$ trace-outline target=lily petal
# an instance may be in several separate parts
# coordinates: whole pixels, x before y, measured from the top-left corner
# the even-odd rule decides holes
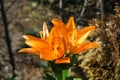
[[[54,37],[51,43],[51,46],[49,46],[53,49],[45,48],[47,49],[42,49],[41,51],[41,55],[44,60],[53,60],[61,58],[64,54],[65,52],[64,44],[62,39],[64,38],[61,37]]]
[[[73,54],[78,54],[83,51],[85,51],[92,48],[96,48],[99,47],[99,44],[91,42],[87,42],[81,45],[77,45],[73,51],[72,50]]]
[[[72,44],[74,46],[77,39],[77,32],[76,27],[74,22],[74,18],[72,17],[70,17],[66,25],[67,30],[68,34],[68,39]]]
[[[17,52],[24,53],[22,52],[27,53],[39,55],[40,52],[33,48],[24,48],[20,50]]]
[[[52,20],[53,25],[55,26],[53,27],[53,31],[49,33],[51,33],[50,36],[53,35],[55,36],[63,37],[65,40],[68,40],[67,31],[65,24],[61,21],[57,19],[54,19]],[[54,31],[54,32],[53,32]]]
[[[42,39],[29,35],[23,35],[23,38],[27,40],[28,41],[29,40],[33,40],[40,41]]]
[[[37,50],[46,49],[44,48],[48,49],[46,48],[50,49],[51,44],[50,46],[49,43],[47,41],[43,40],[38,40],[40,41],[34,40],[28,40],[26,41],[25,42],[25,43],[33,48],[35,48]],[[52,49],[52,48],[51,47],[51,49]]]
[[[59,59],[55,61],[55,64],[63,64],[70,63],[70,57],[65,57],[60,59]]]
[[[54,55],[54,51],[46,49],[42,49],[44,50],[41,50],[40,57],[40,59],[47,60],[53,60],[58,59],[58,57],[55,53]]]
[[[55,49],[56,49],[63,55],[65,52],[65,45],[63,41],[63,38],[61,37],[54,37],[52,43],[52,44],[54,48]]]
[[[90,35],[91,31],[92,33],[95,28],[94,26],[89,26],[91,27],[86,27],[78,31],[77,38],[78,36],[78,42],[77,40],[76,44],[82,44],[86,38]]]

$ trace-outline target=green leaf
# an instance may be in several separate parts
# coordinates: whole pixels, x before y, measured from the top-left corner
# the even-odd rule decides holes
[[[11,80],[18,80],[17,77],[18,76],[14,76],[9,79]]]
[[[65,80],[71,76],[71,68],[66,69],[62,70],[62,80]]]
[[[71,76],[71,68],[70,70],[71,65],[69,64],[56,64],[53,62],[49,62],[52,69],[54,73],[56,78],[58,79],[56,80],[65,80],[69,77]]]
[[[72,80],[83,80],[80,78],[75,78]]]
[[[46,76],[45,80],[56,80],[53,74],[47,73],[46,72]]]

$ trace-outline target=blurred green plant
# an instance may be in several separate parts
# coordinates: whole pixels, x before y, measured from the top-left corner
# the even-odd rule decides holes
[[[14,76],[9,79],[11,80],[18,80],[18,77],[16,76]]]

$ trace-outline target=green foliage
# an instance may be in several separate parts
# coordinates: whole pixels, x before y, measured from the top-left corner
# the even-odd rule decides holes
[[[75,78],[72,80],[84,80],[80,78],[79,78]]]
[[[46,77],[45,80],[83,80],[80,78],[76,78],[72,76],[71,71],[72,73],[71,66],[73,65],[69,64],[56,64],[53,62],[49,62],[50,64],[51,69],[52,67],[52,72],[48,73],[46,73]]]
[[[56,76],[52,76],[54,75],[50,73],[46,73],[46,75],[45,80],[56,80],[55,77]]]
[[[17,77],[18,76],[13,76],[9,79],[12,80],[18,80]]]
[[[70,66],[70,64],[55,64],[54,62],[50,62],[50,65],[55,75],[56,79],[57,80],[66,80],[68,76],[69,77],[71,76],[70,72],[71,74],[71,69],[69,68]]]
[[[62,70],[62,80],[66,80],[67,78],[71,77],[71,68],[67,68],[69,69]]]
[[[52,69],[54,73],[53,74],[51,73],[51,74],[49,74],[48,73],[46,74],[46,80],[71,80],[73,78],[71,77],[71,68],[65,69],[65,68],[63,69],[63,67],[62,68],[61,67],[58,67],[59,65],[57,65],[56,66],[54,65],[54,66],[52,65],[53,68]],[[62,66],[64,66],[63,64]],[[60,65],[61,66],[61,65]],[[56,67],[57,66],[57,67]],[[71,79],[70,78],[71,78]]]

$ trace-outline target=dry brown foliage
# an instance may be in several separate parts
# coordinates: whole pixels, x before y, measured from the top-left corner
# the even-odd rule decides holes
[[[89,23],[91,25],[95,25],[96,27],[96,29],[94,33],[90,36],[89,40],[97,42],[101,45],[99,48],[90,50],[87,52],[82,53],[84,54],[80,54],[80,57],[78,59],[80,63],[79,66],[81,67],[88,78],[90,80],[119,80],[120,78],[120,7],[118,6],[116,6],[115,11],[116,9],[116,14],[114,15],[109,15],[105,16],[103,21],[102,21],[95,19],[90,20]]]

